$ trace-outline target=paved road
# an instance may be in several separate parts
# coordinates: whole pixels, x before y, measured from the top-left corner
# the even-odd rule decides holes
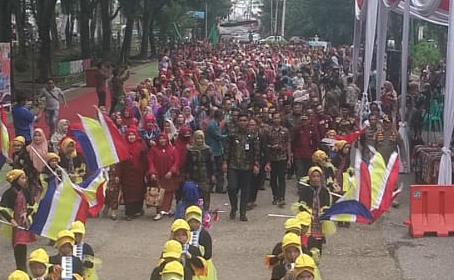
[[[454,243],[452,238],[435,238],[411,239],[403,222],[408,216],[408,198],[404,194],[401,198],[402,206],[398,209],[394,209],[388,215],[372,226],[354,225],[349,229],[339,228],[337,234],[329,239],[324,249],[321,268],[323,280],[347,279],[351,280],[378,279],[388,280],[405,279],[428,279],[453,280],[451,269],[454,265]],[[271,193],[269,187],[267,190],[259,192],[259,206],[248,214],[250,222],[229,221],[227,213],[223,214],[221,222],[215,225],[211,231],[214,241],[214,260],[219,272],[219,279],[258,280],[269,279],[269,271],[265,270],[263,263],[264,255],[270,252],[275,243],[282,237],[284,218],[268,218],[267,213],[290,214],[289,207],[281,209],[271,205]],[[114,221],[104,218],[89,221],[87,241],[92,244],[96,254],[104,261],[100,272],[100,279],[118,280],[123,279],[147,280],[158,259],[163,244],[169,236],[170,218],[156,222],[152,221],[152,211],[148,210],[145,216],[130,222],[123,220]],[[3,255],[0,259],[0,279],[6,279],[7,271],[12,271],[14,262],[9,243],[2,239],[0,243],[0,251]],[[213,200],[213,207],[228,210],[228,201],[227,196],[216,194]],[[289,181],[288,202],[295,199],[294,181]],[[41,239],[38,245],[45,246],[47,242]],[[52,253],[56,252],[52,248],[46,247]],[[403,178],[404,182],[408,182],[411,178]]]

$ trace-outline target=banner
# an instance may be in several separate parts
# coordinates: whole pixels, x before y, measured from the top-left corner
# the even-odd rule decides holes
[[[11,102],[11,64],[11,50],[10,43],[0,43],[0,106],[6,104],[10,104]]]

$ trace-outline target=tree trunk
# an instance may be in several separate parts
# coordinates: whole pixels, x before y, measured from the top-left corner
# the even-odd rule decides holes
[[[53,11],[51,17],[51,31],[53,46],[55,49],[59,49],[60,47],[60,40],[57,27],[55,11]]]
[[[25,4],[24,0],[21,0],[17,2],[17,4],[15,13],[16,19],[16,34],[19,46],[19,55],[25,57],[27,56],[27,52],[26,45],[27,38],[25,30]]]
[[[12,33],[11,16],[12,8],[12,1],[10,0],[2,0],[4,1],[0,1],[0,42],[9,42],[11,41]]]
[[[96,30],[99,13],[99,5],[96,5],[94,8],[90,17],[90,22],[89,26],[90,32],[90,40],[92,43],[92,47],[96,46]]]
[[[71,14],[68,14],[67,17],[67,21],[65,29],[66,47],[69,48],[71,48],[72,44],[72,38],[73,38],[72,34],[73,18]]]
[[[127,20],[126,25],[124,38],[120,54],[120,59],[119,64],[124,63],[126,63],[129,57],[130,53],[132,37],[132,33],[134,24],[134,18],[132,17],[128,17]]]
[[[144,0],[144,5],[143,22],[142,27],[143,25],[143,31],[141,39],[141,44],[139,57],[142,58],[146,58],[148,55],[149,44],[149,40],[151,17],[151,0]]]
[[[149,36],[149,43],[150,45],[151,53],[150,57],[154,57],[156,54],[156,47],[155,38],[153,32],[154,23],[154,19],[151,19],[150,21],[149,30],[150,32],[148,38]]]
[[[80,13],[79,17],[80,27],[80,40],[81,52],[82,58],[88,58],[90,55],[90,33],[89,20],[91,11],[90,8],[90,4],[89,0],[81,0],[80,3]]]
[[[103,57],[109,57],[111,54],[111,40],[112,36],[111,21],[111,9],[110,0],[101,0],[100,2],[101,6],[101,10],[102,30],[102,39]]]
[[[40,46],[39,47],[39,53],[38,64],[39,74],[38,76],[39,80],[43,82],[49,78],[51,74],[51,66],[52,62],[51,49],[51,39],[50,35],[51,23],[51,18],[52,14],[55,9],[56,0],[42,0],[37,2],[38,29]]]

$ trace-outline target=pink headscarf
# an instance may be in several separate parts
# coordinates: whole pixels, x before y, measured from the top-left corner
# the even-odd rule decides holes
[[[33,136],[38,133],[40,134],[42,138],[42,143],[38,144],[34,141],[34,137],[32,137],[32,141],[30,145],[26,147],[34,167],[39,173],[43,172],[45,167],[45,162],[44,162],[47,156],[48,150],[48,142],[45,135],[44,131],[40,128],[36,128],[33,133]]]

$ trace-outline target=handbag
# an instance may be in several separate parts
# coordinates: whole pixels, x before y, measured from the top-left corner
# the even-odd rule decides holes
[[[165,189],[160,187],[158,184],[154,184],[147,187],[147,191],[145,197],[145,203],[148,208],[153,207],[157,207],[161,206],[164,197]]]

